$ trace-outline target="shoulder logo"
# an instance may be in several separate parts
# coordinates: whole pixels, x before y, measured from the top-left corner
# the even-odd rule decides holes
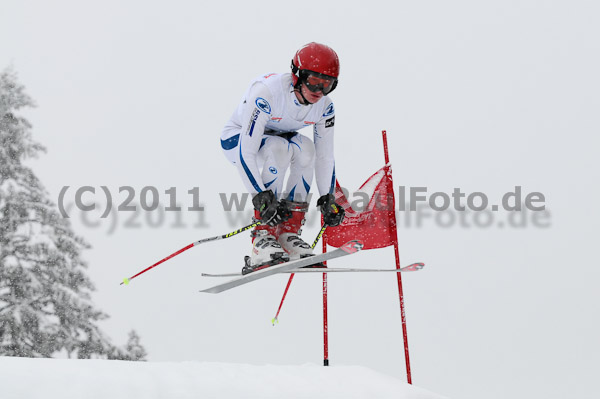
[[[335,122],[335,116],[332,117],[326,120],[325,126],[326,128],[333,127]]]
[[[278,172],[276,168],[272,166],[271,167],[270,165],[269,170],[272,174],[277,174],[277,172]]]
[[[330,104],[326,109],[323,115],[323,117],[327,117],[333,115],[334,113],[335,112],[333,103],[330,103]]]
[[[271,107],[269,103],[263,98],[262,97],[258,97],[255,102],[257,107],[262,111],[266,113],[266,114],[270,114],[271,112]]]

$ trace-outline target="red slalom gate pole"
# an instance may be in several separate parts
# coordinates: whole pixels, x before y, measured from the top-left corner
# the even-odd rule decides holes
[[[323,332],[324,342],[324,366],[329,366],[328,345],[328,302],[327,293],[328,289],[327,280],[327,273],[323,273]],[[327,253],[327,234],[323,238],[323,253]]]
[[[410,385],[412,383],[411,371],[408,344],[406,319],[404,305],[404,300],[401,273],[396,273],[397,277],[402,327],[403,334],[405,358],[406,366],[407,380]],[[397,232],[397,227],[395,211],[395,201],[393,181],[391,173],[390,174],[391,194],[392,214],[390,218],[390,229],[393,236],[394,252],[395,254],[396,268],[400,270],[400,263],[398,243]],[[389,168],[389,159],[387,139],[387,133],[383,129],[382,134],[386,167],[386,173]]]

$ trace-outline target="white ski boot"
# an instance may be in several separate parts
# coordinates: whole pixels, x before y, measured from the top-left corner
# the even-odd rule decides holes
[[[284,250],[289,254],[290,260],[296,260],[304,257],[313,255],[313,250],[310,245],[305,242],[298,234],[289,232],[280,234],[278,240],[280,247]]]
[[[289,254],[290,260],[294,260],[313,255],[313,248],[300,237],[301,229],[305,222],[305,215],[308,209],[308,203],[302,202],[284,201],[285,204],[291,212],[292,216],[290,219],[277,226],[278,241],[282,248]]]
[[[253,243],[253,248],[250,256],[245,256],[244,261],[245,265],[242,269],[242,274],[247,274],[254,271],[277,264],[282,263],[289,260],[289,255],[285,252],[274,236],[277,226],[259,225],[252,231]]]

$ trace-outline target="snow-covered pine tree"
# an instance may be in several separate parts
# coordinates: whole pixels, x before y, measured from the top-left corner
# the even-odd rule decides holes
[[[60,354],[81,358],[117,358],[131,360],[144,360],[145,352],[139,343],[139,337],[133,332],[137,340],[130,354],[128,350],[115,347],[99,328],[97,322],[108,316],[94,307],[90,295],[95,288],[86,274],[87,265],[81,256],[82,250],[89,247],[83,239],[74,234],[67,219],[62,218],[41,183],[30,168],[22,162],[29,157],[34,157],[45,149],[32,139],[30,122],[15,113],[21,108],[34,106],[33,101],[25,92],[24,86],[18,83],[16,74],[11,68],[0,73],[0,355],[35,357],[49,357]]]
[[[146,360],[147,353],[144,348],[141,344],[139,335],[135,331],[131,330],[129,334],[128,340],[124,351],[117,348],[113,353],[109,354],[108,358],[116,360],[123,360],[142,361]]]

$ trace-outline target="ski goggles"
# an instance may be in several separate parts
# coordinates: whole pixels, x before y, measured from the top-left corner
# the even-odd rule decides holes
[[[317,92],[322,91],[325,95],[331,92],[336,85],[337,79],[333,77],[313,72],[309,72],[305,77],[303,81],[308,89],[312,92]]]

